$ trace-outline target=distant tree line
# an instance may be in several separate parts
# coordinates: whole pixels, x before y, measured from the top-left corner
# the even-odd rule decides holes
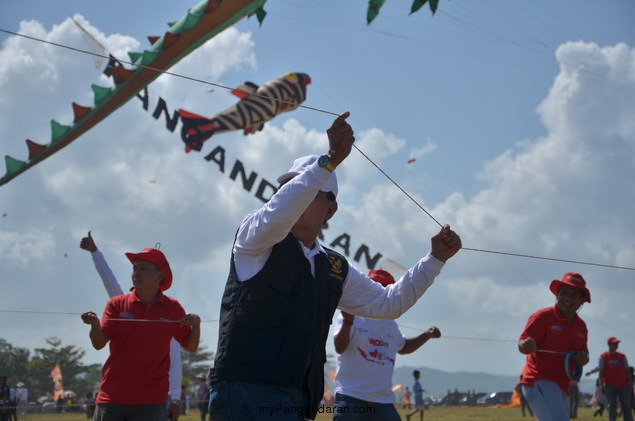
[[[29,400],[34,401],[43,396],[51,396],[53,391],[53,382],[50,373],[56,365],[60,366],[62,372],[64,389],[73,391],[81,398],[88,392],[97,392],[101,377],[101,364],[94,364],[86,365],[81,362],[86,352],[77,346],[63,346],[61,340],[55,337],[50,337],[45,339],[48,348],[35,348],[32,353],[29,349],[14,346],[4,339],[0,338],[0,375],[7,375],[9,387],[14,387],[19,382],[23,382],[29,391]],[[213,359],[213,352],[207,351],[205,346],[200,346],[197,353],[182,352],[183,374],[183,385],[188,388],[193,384],[196,375],[200,373],[206,373],[210,367]]]

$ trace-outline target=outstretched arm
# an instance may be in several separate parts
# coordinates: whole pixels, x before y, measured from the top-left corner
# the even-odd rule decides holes
[[[441,332],[436,326],[432,326],[427,331],[416,337],[406,339],[404,347],[397,352],[403,355],[411,353],[415,351],[427,342],[431,338],[437,338],[441,337]]]

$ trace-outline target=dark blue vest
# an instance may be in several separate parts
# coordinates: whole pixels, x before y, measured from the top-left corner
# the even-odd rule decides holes
[[[316,257],[316,277],[312,276],[309,263],[295,237],[290,233],[284,240],[275,245],[263,269],[251,279],[241,282],[236,280],[233,256],[230,271],[221,304],[219,335],[217,350],[211,381],[233,381],[274,384],[285,387],[301,388],[307,393],[309,401],[309,413],[313,419],[324,390],[324,364],[326,360],[325,347],[332,318],[342,293],[342,285],[348,271],[348,261],[341,255],[327,248],[328,258],[323,253]]]

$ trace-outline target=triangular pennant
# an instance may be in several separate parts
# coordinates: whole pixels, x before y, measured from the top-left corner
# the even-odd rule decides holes
[[[51,120],[51,129],[52,133],[51,138],[51,143],[55,143],[57,142],[62,138],[70,131],[72,127],[70,126],[63,125],[59,123],[54,120]]]
[[[267,14],[267,12],[261,7],[255,11],[255,12],[257,19],[260,25],[262,25],[262,23],[264,20]]]
[[[163,43],[163,48],[164,50],[169,48],[173,46],[177,42],[180,37],[180,34],[170,33],[172,32],[166,32],[164,36]]]
[[[136,52],[128,52],[128,55],[132,63],[136,63],[142,56],[142,53]]]
[[[26,139],[27,146],[29,151],[29,160],[33,159],[34,157],[38,155],[47,148],[47,145],[44,145],[36,143],[29,139]]]
[[[127,69],[123,67],[119,67],[113,70],[112,71],[112,76],[115,84],[118,85],[124,82],[130,78],[136,71],[137,70],[133,70]]]
[[[161,38],[158,36],[147,36],[147,38],[149,41],[151,45],[153,45]]]
[[[142,66],[147,66],[151,64],[156,58],[159,55],[160,51],[153,51],[147,50],[143,52],[140,64]]]
[[[171,27],[171,31],[177,33],[183,32],[191,29],[195,27],[198,22],[200,21],[201,17],[200,15],[195,15],[189,12],[186,16],[177,22]]]
[[[411,6],[411,9],[410,14],[414,13],[420,9],[427,1],[428,0],[414,0]]]
[[[5,155],[5,162],[7,171],[6,172],[5,176],[11,175],[23,168],[23,167],[27,165],[26,162],[15,159],[8,155]]]
[[[438,5],[438,0],[430,0],[429,3],[430,8],[433,14],[434,15],[437,9]]]
[[[99,105],[109,97],[112,92],[112,89],[108,87],[103,87],[96,85],[92,84],[91,87],[94,93],[94,100],[95,106]]]
[[[72,122],[76,123],[82,119],[90,112],[92,108],[79,105],[73,101],[72,106],[74,114],[74,121]]]
[[[386,0],[369,0],[369,3],[367,11],[367,23],[369,24],[376,18],[379,13],[380,8],[382,7],[385,1]]]

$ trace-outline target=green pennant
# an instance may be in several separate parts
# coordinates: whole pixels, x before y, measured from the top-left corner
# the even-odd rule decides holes
[[[170,29],[172,33],[178,33],[189,30],[193,28],[197,25],[201,18],[201,16],[190,13],[188,13],[185,17],[176,22]]]
[[[438,1],[440,0],[430,0],[429,3],[430,8],[433,14],[434,15],[436,11],[438,6]]]
[[[160,51],[154,51],[146,50],[141,54],[141,59],[139,64],[142,66],[149,66],[156,58],[160,53]]]
[[[411,9],[410,14],[414,13],[420,9],[427,1],[428,0],[414,0],[411,6]]]
[[[97,106],[104,102],[111,94],[113,92],[111,88],[107,87],[103,87],[93,84],[92,83],[91,87],[94,93],[94,102],[95,106]]]
[[[262,25],[262,23],[264,20],[267,14],[267,12],[261,7],[255,11],[255,12],[257,19],[260,25]]]
[[[51,120],[51,144],[58,142],[62,138],[70,131],[72,127],[70,126],[63,125],[59,123],[54,120]]]
[[[382,7],[385,2],[385,0],[369,0],[368,4],[367,13],[367,24],[369,24],[376,18],[379,13],[380,8]]]
[[[5,155],[5,159],[6,169],[7,169],[5,177],[9,175],[11,175],[15,173],[25,166],[27,165],[26,162],[15,159],[8,155]]]
[[[131,63],[135,63],[142,57],[142,53],[136,52],[128,52],[128,55]]]

